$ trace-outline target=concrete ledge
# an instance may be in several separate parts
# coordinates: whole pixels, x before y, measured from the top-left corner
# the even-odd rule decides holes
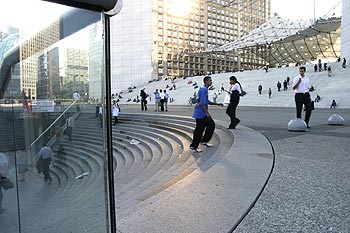
[[[268,140],[261,134],[249,128],[239,125],[235,130],[231,131],[234,135],[235,141],[229,152],[224,155],[216,155],[217,162],[206,170],[207,164],[213,161],[208,161],[202,164],[194,171],[183,179],[162,192],[146,200],[138,210],[132,212],[123,218],[118,218],[117,227],[120,231],[125,233],[142,232],[189,232],[193,233],[198,232],[228,232],[240,219],[246,212],[264,187],[269,176],[274,163],[274,157],[273,150]],[[224,122],[217,121],[218,124],[225,125]],[[225,145],[220,142],[220,147]]]

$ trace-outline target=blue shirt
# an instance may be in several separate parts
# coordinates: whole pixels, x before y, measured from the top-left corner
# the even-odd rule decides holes
[[[156,99],[160,99],[160,93],[158,92],[154,92],[155,98]]]
[[[39,156],[40,156],[44,159],[50,158],[52,160],[54,159],[53,152],[50,147],[46,146],[42,148],[41,148],[39,152]]]
[[[199,100],[199,104],[194,108],[194,112],[192,116],[193,118],[198,119],[202,119],[206,117],[207,117],[206,112],[203,110],[202,105],[206,105],[207,109],[210,102],[208,96],[208,88],[205,86],[203,86],[198,92]]]

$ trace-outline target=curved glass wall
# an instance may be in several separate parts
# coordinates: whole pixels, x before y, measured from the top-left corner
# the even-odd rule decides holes
[[[23,232],[27,233],[62,232],[108,232],[108,223],[105,169],[107,160],[106,155],[104,118],[102,109],[104,97],[104,61],[103,22],[101,13],[73,8],[37,0],[23,0],[2,1],[0,11],[0,176],[0,233]]]

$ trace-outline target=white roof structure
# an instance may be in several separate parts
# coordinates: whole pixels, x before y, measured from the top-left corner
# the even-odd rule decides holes
[[[210,50],[213,52],[243,52],[248,49],[255,49],[256,54],[271,64],[282,64],[298,62],[307,62],[321,58],[336,58],[340,56],[340,32],[341,20],[338,16],[326,19],[321,19],[314,22],[310,20],[306,21],[287,20],[277,16],[275,16],[249,33],[243,35],[237,39],[227,44]]]

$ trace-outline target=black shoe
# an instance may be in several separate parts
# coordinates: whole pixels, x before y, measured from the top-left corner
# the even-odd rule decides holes
[[[236,127],[240,122],[240,120],[238,118],[237,121],[235,125]]]

